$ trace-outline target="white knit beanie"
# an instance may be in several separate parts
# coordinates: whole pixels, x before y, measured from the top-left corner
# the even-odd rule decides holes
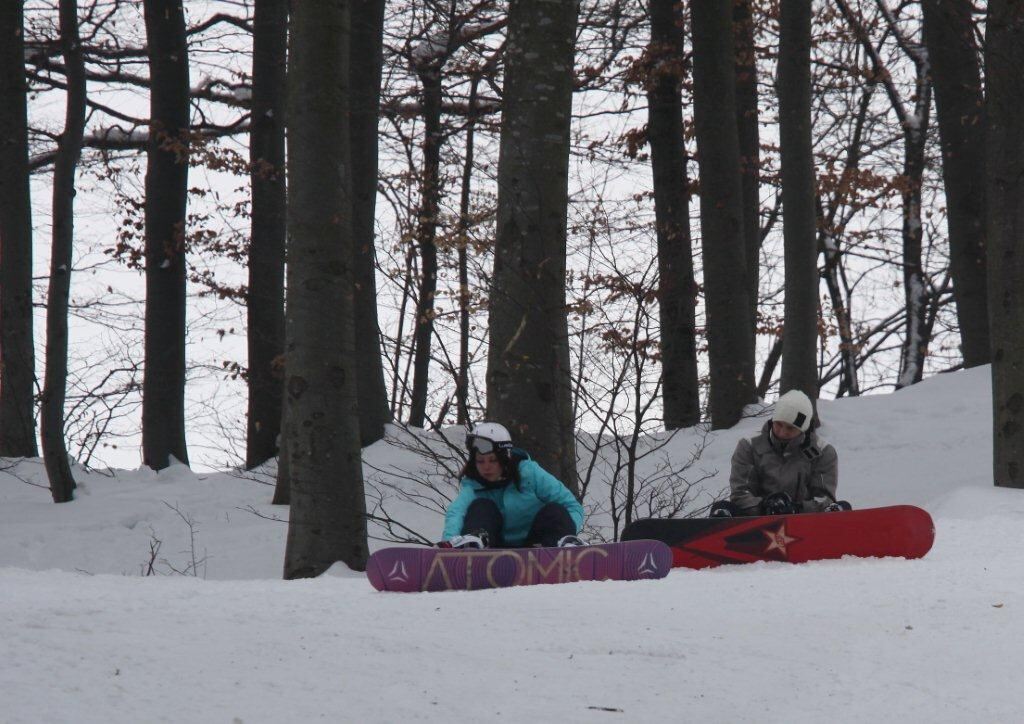
[[[772,420],[786,422],[805,432],[809,430],[814,413],[812,403],[808,396],[799,390],[790,390],[780,397],[776,404]]]

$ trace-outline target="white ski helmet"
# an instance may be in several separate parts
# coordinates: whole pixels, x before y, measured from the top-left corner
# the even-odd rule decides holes
[[[794,426],[805,432],[809,430],[814,414],[813,404],[808,396],[801,391],[793,389],[783,394],[776,403],[772,420],[785,422]]]
[[[479,422],[474,425],[466,437],[466,447],[471,453],[476,452],[484,454],[495,452],[504,452],[510,450],[513,446],[509,431],[504,426],[494,422]]]

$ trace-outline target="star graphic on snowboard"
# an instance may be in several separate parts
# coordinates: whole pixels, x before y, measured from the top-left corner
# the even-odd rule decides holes
[[[786,532],[786,524],[783,520],[774,530],[764,529],[761,532],[768,538],[768,544],[764,551],[766,554],[772,551],[777,551],[785,558],[787,554],[787,545],[800,539],[788,536]]]

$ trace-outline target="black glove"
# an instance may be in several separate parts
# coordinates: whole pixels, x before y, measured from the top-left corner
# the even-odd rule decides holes
[[[777,492],[769,495],[763,499],[762,504],[765,515],[780,515],[791,514],[799,512],[797,504],[791,499],[789,495],[783,492]]]
[[[850,503],[846,501],[840,500],[841,501],[836,501],[828,505],[825,509],[826,512],[833,512],[848,511],[853,509]]]

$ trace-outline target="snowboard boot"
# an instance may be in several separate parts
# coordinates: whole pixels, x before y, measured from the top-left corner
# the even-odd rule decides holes
[[[480,529],[461,535],[453,536],[450,541],[452,548],[461,549],[483,549],[489,547],[489,536],[486,530]]]
[[[709,511],[709,517],[714,518],[734,517],[736,515],[735,506],[731,501],[725,500],[713,503]]]
[[[828,505],[825,509],[826,512],[835,512],[848,511],[852,510],[852,505],[848,502],[844,500],[839,500]]]
[[[557,541],[557,547],[581,547],[587,544],[575,535],[565,535]]]

